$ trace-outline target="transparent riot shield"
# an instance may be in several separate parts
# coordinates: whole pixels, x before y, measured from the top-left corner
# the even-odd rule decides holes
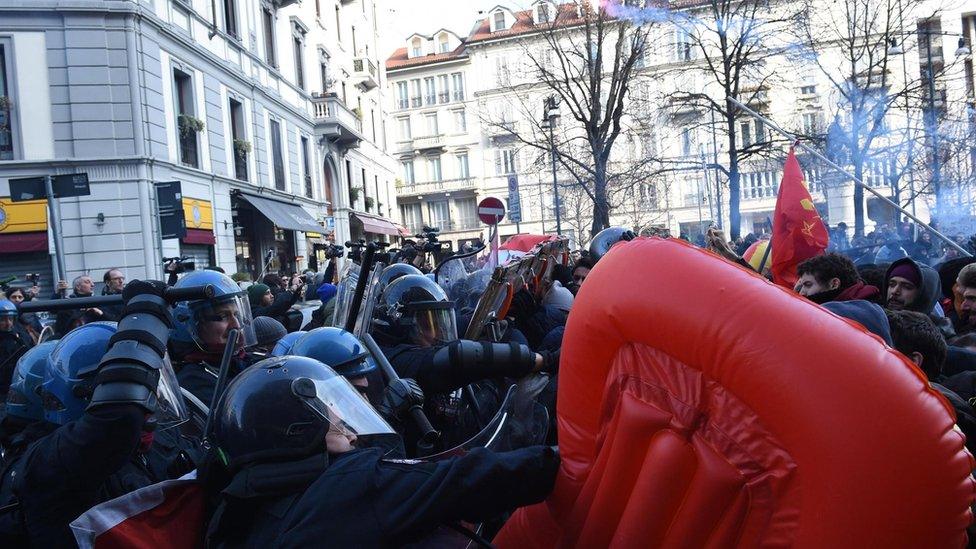
[[[336,301],[332,323],[334,327],[344,328],[358,280],[359,272],[359,265],[353,262],[349,262],[346,266],[337,286]]]

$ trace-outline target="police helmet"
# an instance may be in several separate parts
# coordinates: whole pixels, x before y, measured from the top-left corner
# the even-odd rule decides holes
[[[39,344],[27,351],[18,361],[13,373],[7,397],[6,415],[33,421],[41,421],[45,419],[41,393],[41,389],[49,356],[58,342],[51,340]]]
[[[16,317],[19,313],[16,305],[12,302],[6,299],[0,299],[0,317]]]
[[[601,231],[591,239],[589,250],[591,260],[595,263],[600,259],[618,242],[622,240],[628,241],[636,238],[633,232],[623,227],[610,227]]]
[[[282,356],[265,359],[246,369],[231,381],[215,410],[214,438],[225,463],[232,471],[249,463],[306,457],[325,451],[327,433],[334,430],[350,438],[366,435],[393,434],[391,428],[345,378],[315,359],[295,356]]]
[[[384,289],[374,309],[373,325],[377,331],[392,339],[409,342],[423,346],[427,346],[454,341],[458,339],[454,304],[438,284],[425,276],[413,274],[400,277]]]
[[[291,349],[298,340],[308,332],[306,331],[295,331],[287,334],[278,341],[274,347],[270,355],[271,357],[282,356],[292,354]]]
[[[212,298],[177,303],[173,312],[175,327],[171,335],[170,341],[176,354],[180,355],[196,350],[214,354],[222,353],[226,340],[226,332],[233,328],[239,328],[243,336],[238,342],[239,348],[253,346],[256,342],[250,305],[246,291],[242,289],[227,275],[215,271],[201,270],[188,273],[177,282],[175,288],[196,287],[211,284],[216,292]]]
[[[96,371],[103,356],[108,350],[110,338],[117,332],[117,324],[113,322],[96,322],[81,326],[67,333],[51,351],[47,361],[42,388],[44,415],[48,422],[62,425],[80,417],[87,405]]]
[[[340,328],[332,327],[321,327],[310,331],[297,341],[289,354],[313,358],[328,365],[341,375],[347,378],[361,377],[377,368],[364,344],[351,333]]]
[[[396,263],[386,267],[381,271],[376,290],[379,293],[395,280],[403,276],[410,275],[419,275],[423,274],[418,268],[408,263]]]

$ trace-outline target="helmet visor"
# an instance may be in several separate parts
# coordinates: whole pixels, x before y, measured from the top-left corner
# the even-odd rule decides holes
[[[315,398],[304,398],[303,401],[317,414],[328,421],[331,429],[336,430],[345,435],[353,435],[357,436],[391,434],[396,433],[368,402],[343,376],[336,376],[325,380],[313,380],[315,391]]]
[[[200,349],[209,353],[222,353],[227,342],[231,329],[238,329],[241,335],[236,343],[236,349],[241,350],[257,343],[250,306],[246,294],[241,293],[223,297],[219,299],[196,304],[194,310],[195,320],[192,324],[191,334]]]
[[[188,420],[189,414],[174,370],[168,354],[164,358],[164,363],[160,371],[159,382],[157,388],[157,408],[156,413],[157,429],[162,430],[178,426]]]
[[[452,342],[458,340],[458,333],[455,313],[452,307],[439,307],[437,308],[416,310],[413,314],[414,321],[409,336],[414,343],[423,346],[430,346]],[[449,302],[443,305],[451,305]]]

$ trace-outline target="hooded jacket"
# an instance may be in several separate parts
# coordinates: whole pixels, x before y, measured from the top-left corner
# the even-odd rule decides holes
[[[885,275],[884,287],[880,289],[884,296],[882,301],[887,304],[887,290],[892,271],[902,264],[908,264],[917,272],[921,282],[918,293],[914,301],[906,306],[906,310],[918,312],[929,315],[934,311],[942,292],[939,274],[930,267],[920,265],[912,259],[906,257],[895,261],[888,268]]]

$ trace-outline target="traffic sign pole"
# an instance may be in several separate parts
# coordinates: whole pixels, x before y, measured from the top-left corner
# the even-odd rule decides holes
[[[53,234],[53,242],[59,277],[63,280],[66,280],[67,274],[63,253],[63,243],[60,230],[61,226],[60,213],[54,195],[52,183],[52,176],[44,176],[45,192],[47,196],[47,203],[49,211],[51,229]],[[65,291],[63,288],[60,292],[63,298]]]

